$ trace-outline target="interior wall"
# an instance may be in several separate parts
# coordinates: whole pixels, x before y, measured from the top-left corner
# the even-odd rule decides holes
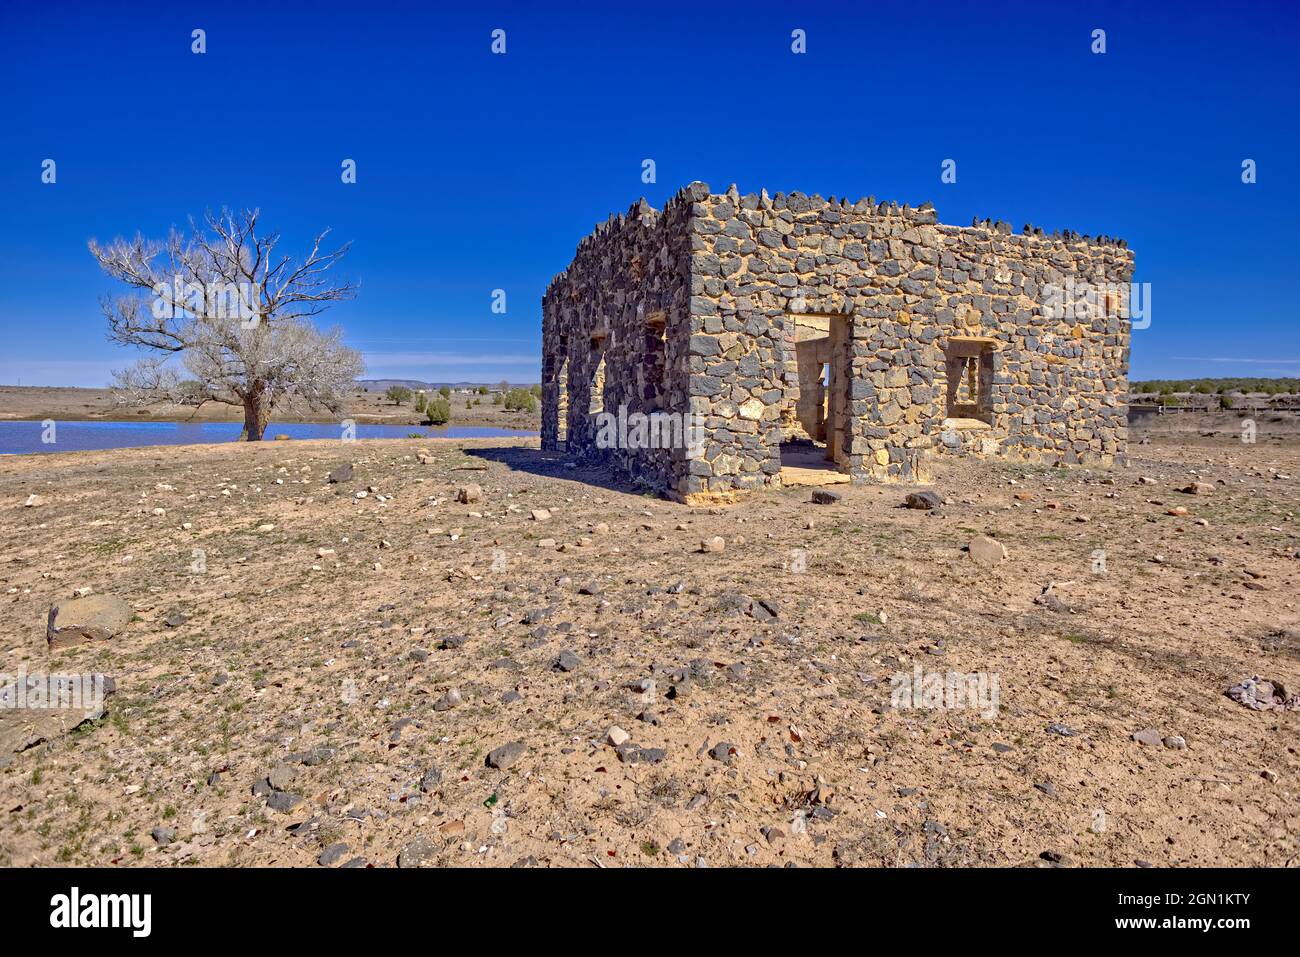
[[[798,397],[795,402],[795,418],[808,437],[820,442],[826,441],[826,428],[824,407],[826,391],[822,381],[823,366],[831,360],[830,336],[821,335],[801,341],[796,340],[795,346],[799,387]]]

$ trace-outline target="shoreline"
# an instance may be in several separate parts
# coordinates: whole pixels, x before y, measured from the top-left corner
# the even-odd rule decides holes
[[[55,415],[35,413],[0,413],[0,422],[20,422],[27,421],[40,422],[50,418],[57,422],[112,422],[121,423],[144,422],[170,423],[179,425],[217,423],[242,423],[242,416],[178,418],[173,415],[141,415],[130,417],[115,417],[109,414],[61,413]],[[352,419],[357,425],[378,425],[398,427],[404,426],[430,428],[441,427],[410,420],[415,416],[403,417],[399,416],[387,417],[362,413],[341,417]],[[340,416],[298,415],[272,419],[275,424],[288,425],[337,425],[341,420]],[[539,428],[527,424],[493,423],[493,427],[527,431]],[[471,427],[468,422],[459,422],[454,418],[442,424],[446,426],[459,425]]]

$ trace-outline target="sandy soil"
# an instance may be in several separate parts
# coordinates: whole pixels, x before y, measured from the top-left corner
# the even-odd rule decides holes
[[[1300,548],[1300,442],[1264,435],[1256,445],[1194,435],[1152,435],[1127,470],[1052,470],[970,462],[942,465],[935,486],[951,503],[934,512],[898,508],[907,487],[839,486],[841,502],[814,506],[806,488],[755,496],[730,509],[694,509],[647,497],[537,452],[534,442],[303,442],[17,456],[0,461],[0,597],[5,604],[0,671],[106,672],[118,682],[107,717],[15,755],[0,755],[0,863],[283,865],[507,865],[1237,865],[1300,864],[1300,712],[1253,712],[1223,695],[1226,687],[1255,673],[1300,687]],[[47,608],[85,586],[126,599],[136,617],[118,637],[50,654],[44,638]],[[996,715],[968,708],[898,708],[890,699],[894,674],[979,672],[999,680]],[[995,536],[1010,553],[997,567],[980,566],[963,549],[977,532]],[[489,753],[517,741],[523,753],[505,769],[487,766]],[[1140,743],[1130,736],[1147,728],[1185,748]],[[354,462],[353,481],[328,485],[327,471]],[[457,504],[458,486],[481,485],[482,502]],[[1194,478],[1216,486],[1208,496],[1177,491]],[[621,754],[607,742],[612,725],[631,736]],[[717,535],[726,550],[702,554],[700,541]]]
[[[168,421],[242,421],[242,410],[229,406],[209,402],[197,410],[192,407],[161,405],[140,409],[117,404],[110,390],[61,387],[34,387],[0,386],[0,420],[90,420],[94,419]],[[492,405],[492,396],[453,395],[450,400],[452,415],[451,424],[465,426],[491,426],[536,431],[540,426],[540,413],[508,412],[502,407]],[[397,407],[379,393],[358,391],[349,399],[344,416],[365,424],[420,425],[426,418],[414,410],[412,401]],[[341,417],[327,413],[296,415],[283,411],[273,415],[273,422],[337,422]],[[467,401],[479,403],[467,407]]]

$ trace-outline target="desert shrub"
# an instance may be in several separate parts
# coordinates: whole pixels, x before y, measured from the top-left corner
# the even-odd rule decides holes
[[[447,423],[451,417],[451,409],[450,404],[445,398],[440,397],[430,400],[426,405],[425,413],[430,424],[439,425]]]
[[[537,407],[537,401],[531,391],[520,388],[510,389],[504,398],[504,406],[509,411],[520,411],[535,412]]]

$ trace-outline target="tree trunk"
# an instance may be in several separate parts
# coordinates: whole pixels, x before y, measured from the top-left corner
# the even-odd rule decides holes
[[[244,398],[244,430],[240,438],[247,441],[261,441],[269,421],[271,410],[271,404],[266,399],[265,395],[259,391],[250,394]]]

